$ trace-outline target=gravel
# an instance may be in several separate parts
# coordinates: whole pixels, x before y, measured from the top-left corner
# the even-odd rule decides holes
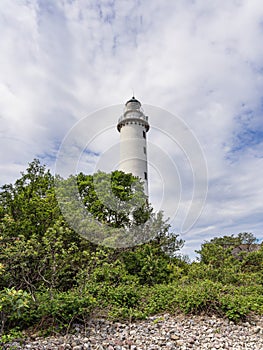
[[[91,320],[84,327],[80,325],[74,325],[70,334],[41,338],[36,335],[32,335],[30,339],[12,341],[11,343],[2,345],[2,350],[18,350],[22,349],[33,350],[91,350],[95,349],[104,350],[155,350],[159,349],[176,350],[187,350],[191,349],[206,350],[230,349],[237,350],[241,349],[252,350],[263,350],[263,317],[256,317],[248,322],[237,324],[225,319],[215,317],[201,316],[191,316],[179,315],[173,316],[166,314],[147,318],[149,319],[143,321],[132,323],[111,322],[103,319]]]

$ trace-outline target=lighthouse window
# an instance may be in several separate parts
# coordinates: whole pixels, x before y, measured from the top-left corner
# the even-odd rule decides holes
[[[146,138],[146,133],[147,132],[143,131],[143,138]]]
[[[146,154],[146,147],[143,147],[144,151],[144,154]]]
[[[144,177],[146,181],[147,179],[147,172],[144,172]]]

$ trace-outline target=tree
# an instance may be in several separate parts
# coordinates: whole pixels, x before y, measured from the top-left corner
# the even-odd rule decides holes
[[[87,263],[88,258],[87,254],[81,254],[85,250],[89,250],[91,246],[89,242],[83,239],[69,227],[62,217],[57,201],[54,188],[54,178],[38,160],[34,160],[28,167],[25,173],[13,184],[5,185],[1,188],[0,199],[1,214],[0,221],[0,240],[1,244],[0,255],[0,262],[6,271],[0,277],[0,287],[11,287],[25,289],[34,294],[35,290],[41,287],[68,289],[73,283],[74,277],[80,268]]]
[[[3,186],[0,195],[0,238],[1,242],[0,257],[0,287],[13,287],[29,291],[32,295],[40,288],[67,290],[74,285],[74,279],[79,273],[81,269],[90,263],[90,258],[98,248],[97,244],[102,244],[106,246],[123,248],[122,241],[126,244],[124,249],[149,241],[155,251],[164,252],[170,255],[178,250],[183,243],[177,236],[169,232],[169,224],[163,218],[163,213],[154,214],[151,207],[147,202],[141,181],[129,174],[117,171],[110,174],[99,172],[93,175],[80,174],[76,176],[71,176],[64,180],[58,177],[57,181],[63,185],[58,189],[54,187],[55,179],[45,167],[38,160],[34,160],[17,181],[13,184]],[[74,231],[70,221],[65,220],[60,211],[57,198],[61,199],[63,205],[67,206],[70,217],[79,223],[79,228],[97,235],[97,242],[83,238],[78,230]],[[103,248],[110,261],[116,259],[118,254],[112,250]],[[72,202],[72,194],[79,199],[77,207]],[[87,214],[87,220],[83,220],[83,214]],[[82,200],[83,206],[79,210],[79,204]],[[90,220],[90,216],[97,220]]]
[[[238,234],[238,239],[240,240],[240,244],[245,244],[250,245],[254,244],[257,240],[255,236],[251,233],[245,232],[243,232]]]
[[[255,236],[251,233],[245,233],[240,233],[236,236],[233,235],[220,237],[216,237],[205,243],[201,245],[201,250],[196,251],[200,256],[200,261],[206,264],[210,264],[216,267],[222,266],[226,264],[236,264],[240,253],[249,253],[249,248],[256,240]]]
[[[211,265],[212,267],[217,268],[224,266],[224,265],[233,263],[234,261],[233,255],[231,254],[232,248],[227,244],[219,244],[219,243],[214,241],[214,240],[209,241],[211,242],[205,242],[205,243],[201,245],[201,250],[197,251],[196,252],[200,255],[199,259],[201,263],[203,263],[207,265]]]
[[[113,171],[110,175],[100,171],[93,175],[85,175],[81,173],[77,176],[77,180],[80,196],[87,210],[98,220],[112,227],[121,228],[119,227],[128,228],[134,225],[139,225],[145,223],[149,218],[152,211],[151,207],[147,202],[147,198],[144,193],[142,181],[130,174],[126,174],[121,171]]]
[[[40,164],[39,160],[35,159],[32,163],[30,163],[25,173],[22,173],[21,178],[16,181],[14,185],[10,184],[2,186],[0,196],[1,217],[7,216],[13,221],[12,228],[12,235],[15,236],[22,234],[29,237],[34,233],[39,235],[44,234],[47,228],[54,223],[61,214],[56,199],[54,189],[54,181],[53,177],[48,170],[44,166]]]

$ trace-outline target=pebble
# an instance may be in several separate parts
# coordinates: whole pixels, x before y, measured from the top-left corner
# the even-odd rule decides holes
[[[241,349],[252,350],[263,350],[263,316],[254,317],[253,321],[244,323],[236,324],[225,319],[215,317],[203,316],[192,316],[178,315],[174,316],[166,314],[150,317],[147,320],[130,323],[111,322],[103,319],[95,320],[90,320],[83,328],[80,324],[72,328],[72,333],[44,338],[39,337],[35,335],[30,339],[17,340],[4,344],[0,344],[0,349],[7,350],[105,350],[186,350],[190,349],[207,350]]]

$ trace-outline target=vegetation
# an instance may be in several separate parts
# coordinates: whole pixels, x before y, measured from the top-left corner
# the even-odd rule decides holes
[[[88,240],[74,231],[67,223],[62,215],[56,198],[55,179],[38,160],[34,160],[16,182],[2,187],[0,195],[0,314],[1,322],[0,329],[2,341],[9,340],[11,335],[29,329],[42,332],[61,331],[68,329],[73,322],[84,322],[94,314],[116,319],[127,319],[144,318],[151,314],[180,311],[187,313],[215,313],[235,321],[242,320],[251,313],[263,313],[263,246],[255,245],[256,239],[250,232],[216,238],[202,244],[199,252],[199,261],[190,263],[187,258],[179,255],[183,242],[178,235],[170,231],[170,226],[163,218],[162,212],[155,214],[144,196],[141,183],[131,175],[116,171],[110,174],[100,172],[92,176],[81,174],[65,180],[59,179],[65,188],[72,190],[71,186],[72,180],[77,184],[80,198],[86,211],[100,223],[98,227],[103,227],[102,222],[113,229],[121,229],[125,232],[133,232],[132,227],[138,227],[143,231],[143,224],[150,222],[151,235],[141,244],[115,248],[110,244],[100,245]],[[119,240],[118,234],[113,241],[102,237],[102,243]],[[106,192],[100,189],[107,188]]]

